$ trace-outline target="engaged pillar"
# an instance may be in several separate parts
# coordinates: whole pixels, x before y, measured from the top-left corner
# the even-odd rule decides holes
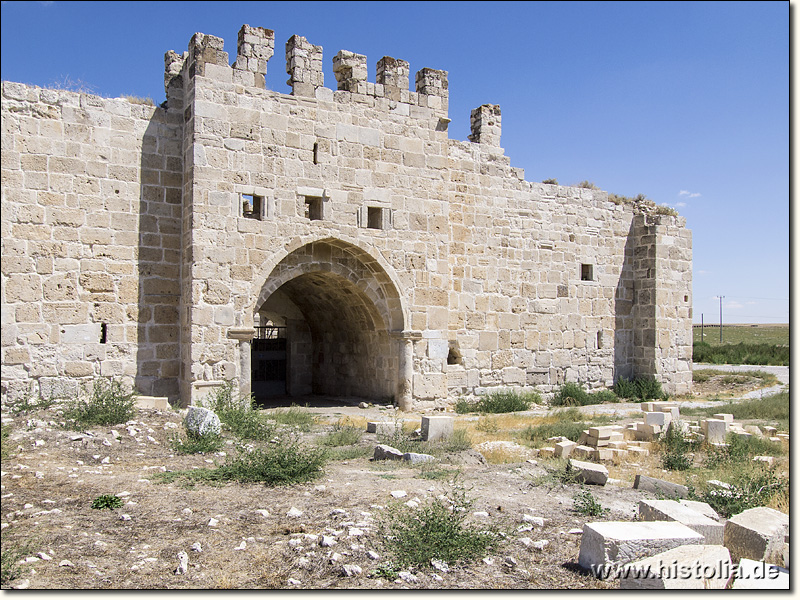
[[[243,328],[241,329],[229,329],[227,336],[230,339],[235,339],[239,341],[239,388],[240,398],[245,399],[249,399],[252,391],[251,377],[252,379],[251,366],[251,343],[255,333],[255,329],[251,328]]]
[[[398,341],[398,349],[399,363],[395,403],[401,411],[411,411],[413,404],[413,381],[414,353],[413,342],[421,338],[421,334],[417,332],[405,331],[403,332],[397,332],[394,334]]]

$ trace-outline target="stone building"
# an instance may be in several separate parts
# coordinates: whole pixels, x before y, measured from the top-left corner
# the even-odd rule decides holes
[[[368,81],[367,57],[343,50],[333,57],[336,90],[323,87],[323,49],[296,35],[285,44],[290,95],[265,89],[265,73],[275,45],[273,31],[245,25],[238,34],[238,54],[232,65],[220,38],[196,33],[183,54],[165,54],[166,100],[161,106],[3,82],[2,95],[2,394],[69,395],[94,376],[126,377],[143,394],[169,397],[174,404],[195,403],[214,386],[230,380],[258,396],[324,394],[395,402],[403,408],[442,406],[459,394],[479,394],[495,388],[535,388],[546,393],[565,381],[579,381],[594,389],[611,385],[617,377],[656,377],[670,393],[684,393],[691,387],[691,237],[684,220],[647,203],[614,203],[600,190],[528,182],[500,148],[500,107],[487,104],[472,111],[469,141],[449,139],[447,72],[426,67],[416,73],[414,91],[409,90],[409,63],[386,56],[377,62],[375,84]]]

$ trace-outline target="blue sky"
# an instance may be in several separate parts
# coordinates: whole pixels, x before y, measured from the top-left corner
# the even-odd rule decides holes
[[[275,30],[277,50],[268,67],[267,87],[287,93],[283,44],[295,33],[324,48],[325,86],[336,88],[330,60],[341,48],[367,55],[373,82],[375,62],[386,55],[410,61],[412,74],[425,66],[449,71],[451,138],[467,139],[470,110],[487,102],[502,106],[502,144],[514,167],[522,167],[531,182],[555,177],[563,185],[589,180],[604,190],[630,196],[642,193],[659,203],[675,207],[686,217],[694,239],[694,322],[719,323],[719,295],[724,295],[723,322],[789,322],[789,2],[98,2],[3,2],[1,18],[1,79],[46,86],[67,80],[79,81],[103,96],[137,95],[163,102],[163,55],[168,49],[183,52],[195,31],[222,37],[232,62],[236,55],[236,34],[243,23]]]

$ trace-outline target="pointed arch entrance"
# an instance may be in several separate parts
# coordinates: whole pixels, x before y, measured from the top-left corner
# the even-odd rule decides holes
[[[398,400],[398,395],[410,395],[410,383],[406,381],[408,345],[403,339],[405,321],[401,298],[397,286],[385,268],[365,250],[341,240],[327,239],[309,243],[290,252],[272,268],[261,289],[255,304],[254,324],[257,333],[252,345],[252,391],[258,403],[269,403],[279,396],[295,398],[312,394],[341,397],[357,397],[379,402]]]

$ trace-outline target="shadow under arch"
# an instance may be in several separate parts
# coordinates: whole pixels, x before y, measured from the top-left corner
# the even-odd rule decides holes
[[[401,347],[396,336],[404,330],[406,321],[403,301],[394,277],[366,250],[343,240],[329,237],[308,242],[287,250],[271,267],[255,297],[253,308],[255,326],[258,333],[252,347],[252,391],[259,404],[272,404],[284,397],[318,396],[363,398],[376,402],[393,401],[397,389]],[[284,337],[284,342],[260,342],[268,330],[271,337]],[[285,374],[284,383],[275,378]]]

